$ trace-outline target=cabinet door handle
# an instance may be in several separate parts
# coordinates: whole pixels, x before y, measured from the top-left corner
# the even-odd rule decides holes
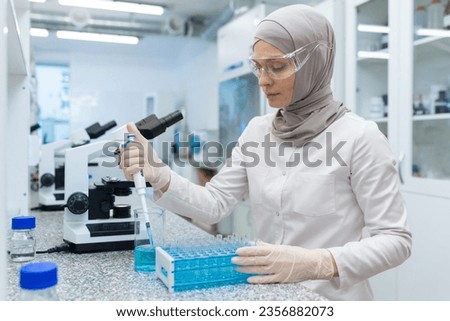
[[[404,184],[404,181],[403,177],[402,172],[403,163],[405,158],[405,153],[401,153],[399,157],[398,164],[398,171],[401,184]]]

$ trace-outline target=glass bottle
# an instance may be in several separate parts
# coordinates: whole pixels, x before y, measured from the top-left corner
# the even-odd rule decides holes
[[[433,29],[442,29],[443,27],[444,13],[444,7],[440,0],[431,0],[431,2],[427,10],[427,16],[428,28]]]
[[[416,39],[421,38],[416,34],[418,29],[427,28],[427,13],[426,6],[422,5],[418,5],[416,8],[414,16],[414,39]]]
[[[413,115],[422,115],[426,114],[426,110],[424,107],[422,99],[422,95],[420,93],[418,96],[418,101],[415,102],[413,108]]]
[[[18,216],[12,218],[11,225],[12,233],[10,239],[10,257],[11,261],[16,262],[27,262],[33,260],[35,257],[35,237],[34,232],[36,225],[36,220],[34,216]]]
[[[22,301],[58,301],[59,297],[57,292],[58,272],[57,265],[52,262],[35,262],[24,265],[20,270],[20,286],[21,290],[19,299]]]
[[[439,91],[439,96],[435,101],[435,109],[436,113],[445,113],[449,112],[447,105],[448,101],[446,95],[446,91],[442,90],[443,91]]]

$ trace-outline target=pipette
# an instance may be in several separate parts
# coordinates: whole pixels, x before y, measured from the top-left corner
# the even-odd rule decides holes
[[[151,115],[139,121],[135,124],[141,134],[147,139],[152,139],[165,132],[165,129],[183,119],[183,114],[179,111],[175,111],[161,118],[156,117],[156,115]],[[133,175],[136,190],[140,198],[146,222],[147,233],[148,233],[150,244],[152,246],[154,245],[151,228],[145,196],[146,192],[146,185],[143,173],[141,171]],[[121,140],[126,129],[126,126],[122,126],[116,133]],[[134,142],[135,136],[134,134],[128,134],[128,142]]]
[[[140,198],[141,204],[142,209],[146,223],[147,234],[148,234],[150,246],[154,245],[151,227],[150,222],[146,200],[146,185],[145,178],[142,171],[140,171],[134,174],[133,173],[133,178],[135,186],[136,191]],[[128,134],[128,139],[127,143],[134,142],[135,136],[134,134]]]

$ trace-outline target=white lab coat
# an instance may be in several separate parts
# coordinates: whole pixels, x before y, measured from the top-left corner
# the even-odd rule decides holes
[[[173,172],[169,189],[163,194],[155,193],[156,203],[176,213],[210,223],[215,223],[232,211],[233,207],[244,195],[249,194],[257,238],[272,244],[286,244],[310,248],[328,248],[334,256],[340,275],[331,280],[305,281],[304,285],[332,300],[369,300],[373,298],[368,278],[400,264],[409,257],[411,249],[411,234],[406,224],[406,211],[399,189],[399,181],[394,158],[386,139],[373,122],[367,121],[351,113],[347,113],[314,139],[308,148],[281,147],[281,141],[270,133],[273,114],[253,118],[238,141],[238,147],[233,150],[231,163],[224,167],[204,188],[193,184]],[[266,137],[270,137],[270,147]]]

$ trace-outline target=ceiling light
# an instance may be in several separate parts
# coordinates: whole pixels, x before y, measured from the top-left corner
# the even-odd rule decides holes
[[[419,36],[423,36],[442,37],[450,37],[450,30],[436,29],[418,29],[415,33]]]
[[[29,2],[41,3],[45,3],[47,1],[45,0],[29,0]]]
[[[389,53],[387,52],[368,51],[358,51],[357,55],[359,59],[360,58],[364,58],[381,59],[389,59]]]
[[[161,6],[153,5],[149,5],[134,3],[116,1],[94,0],[58,0],[60,5],[80,7],[87,8],[108,10],[126,12],[145,14],[154,15],[162,15],[164,12],[164,8]]]
[[[357,30],[361,32],[378,33],[384,33],[388,34],[390,30],[391,29],[387,26],[376,25],[372,25],[358,24],[357,29]]]
[[[47,29],[39,28],[30,28],[30,35],[36,37],[48,37],[49,33]]]
[[[91,33],[85,32],[63,31],[57,31],[56,36],[61,39],[78,40],[90,41],[103,42],[117,43],[122,44],[136,44],[140,41],[137,37],[131,36],[127,36],[108,34]]]

